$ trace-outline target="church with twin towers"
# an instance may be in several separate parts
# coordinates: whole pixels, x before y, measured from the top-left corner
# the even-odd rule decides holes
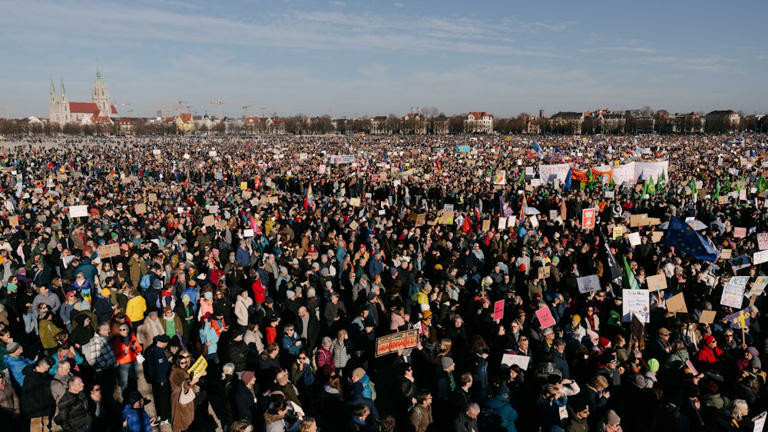
[[[116,107],[110,103],[109,95],[102,77],[101,73],[97,71],[96,76],[92,89],[92,102],[71,102],[68,100],[63,80],[60,85],[60,93],[58,96],[52,79],[51,82],[49,100],[49,122],[64,125],[70,123],[76,123],[81,125],[96,124],[113,123],[112,119],[118,118],[118,113]]]

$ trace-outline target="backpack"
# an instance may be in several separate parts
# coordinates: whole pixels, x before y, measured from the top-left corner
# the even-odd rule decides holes
[[[151,284],[150,274],[146,274],[142,276],[140,280],[139,285],[143,292],[150,288]]]

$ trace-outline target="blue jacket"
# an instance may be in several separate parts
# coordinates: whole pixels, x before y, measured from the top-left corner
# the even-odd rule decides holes
[[[144,353],[146,360],[145,365],[144,365],[147,372],[147,377],[150,383],[156,383],[160,384],[168,382],[171,368],[171,365],[163,349],[153,344]]]
[[[510,404],[509,400],[501,395],[497,395],[487,401],[486,405],[497,415],[501,418],[501,427],[505,428],[509,432],[516,432],[515,422],[518,417],[518,413]]]
[[[290,354],[294,356],[298,355],[300,350],[303,346],[303,344],[296,346],[295,342],[300,340],[297,334],[294,331],[294,336],[293,338],[284,333],[282,340],[282,348]]]
[[[23,369],[27,366],[36,363],[32,360],[21,356],[16,357],[9,354],[4,357],[5,364],[10,370],[13,377],[19,385],[21,387],[23,387],[25,375],[23,373]]]
[[[239,264],[245,268],[249,267],[250,265],[250,256],[247,250],[244,249],[240,247],[239,246],[236,252],[236,260]]]
[[[206,323],[204,328],[200,328],[199,332],[202,345],[211,342],[207,349],[208,354],[213,354],[217,353],[217,345],[219,340],[219,336],[216,333],[215,329],[208,323]]]
[[[128,405],[123,408],[122,417],[127,423],[126,430],[130,432],[152,432],[151,420],[148,414],[143,409],[139,410],[135,409]]]

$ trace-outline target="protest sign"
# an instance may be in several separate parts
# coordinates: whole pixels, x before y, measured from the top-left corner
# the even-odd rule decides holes
[[[142,204],[136,204],[134,207],[134,212],[138,215],[142,215],[146,213],[147,209],[145,204],[141,203]]]
[[[79,205],[75,206],[69,206],[69,213],[71,218],[86,217],[88,216],[88,206],[86,205]]]
[[[217,205],[210,205],[208,208],[208,212],[211,214],[215,214],[219,212],[219,206]]]
[[[634,247],[639,245],[641,244],[641,240],[639,232],[634,232],[632,233],[628,233],[626,236],[630,246]]]
[[[651,239],[653,243],[657,243],[663,238],[664,234],[664,232],[662,231],[653,231],[651,234]]]
[[[201,355],[192,365],[188,370],[188,373],[193,376],[201,373],[207,369],[208,364],[205,358]]]
[[[590,275],[577,278],[577,282],[578,288],[580,293],[585,294],[596,291],[600,290],[600,281],[598,275]]]
[[[596,210],[598,209],[592,208],[582,209],[582,218],[581,223],[582,229],[594,229],[595,225],[596,215]]]
[[[505,217],[499,217],[498,224],[498,229],[501,230],[506,229],[507,225],[507,218]]]
[[[688,313],[683,293],[682,292],[673,296],[666,300],[667,310],[673,313]]]
[[[765,289],[766,285],[768,285],[768,276],[758,276],[755,281],[747,296],[752,297],[762,295]]]
[[[752,419],[753,427],[753,431],[751,432],[763,432],[766,423],[766,419],[768,415],[768,412],[764,411]]]
[[[560,184],[564,184],[570,169],[570,164],[557,164],[553,165],[539,165],[539,177],[542,183],[552,183],[556,181]]]
[[[148,201],[150,202],[154,202],[158,201],[158,199],[157,194],[153,193],[149,193],[151,194],[148,194]]]
[[[614,227],[612,233],[612,237],[615,241],[616,240],[622,237],[624,233],[624,229],[625,227],[621,225]]]
[[[550,266],[543,266],[538,268],[538,275],[539,279],[545,279],[550,277],[551,270]]]
[[[210,215],[208,215],[203,218],[203,222],[204,226],[212,226],[215,224],[215,220],[214,216]]]
[[[730,249],[721,249],[719,253],[719,258],[722,259],[728,260],[732,258],[732,250]]]
[[[494,312],[493,319],[495,320],[499,320],[503,319],[504,313],[505,302],[504,299],[503,299],[496,301],[494,304]]]
[[[753,265],[757,265],[766,262],[768,262],[768,250],[761,250],[763,251],[758,251],[753,254],[753,258],[752,263]]]
[[[15,215],[13,216],[9,216],[8,218],[9,226],[12,227],[20,226],[19,220],[19,216]]]
[[[649,303],[649,291],[640,289],[622,289],[622,306],[623,312],[622,322],[630,322],[632,315],[635,315],[639,321],[645,324],[649,323],[649,314],[650,310]]]
[[[712,324],[714,321],[716,317],[716,311],[708,310],[704,310],[703,312],[702,310],[699,320],[699,322],[703,324]]]
[[[541,308],[535,311],[536,315],[542,329],[545,329],[552,326],[556,324],[550,310],[546,305]]]
[[[552,220],[556,219],[558,217],[559,213],[559,211],[557,210],[550,210],[549,213],[549,219]]]
[[[732,329],[745,329],[749,327],[750,321],[750,316],[748,308],[747,310],[740,310],[730,315],[726,316],[726,319]]]
[[[244,231],[243,229],[243,233],[242,237],[244,238],[247,238],[254,237],[254,230],[252,229],[245,229]]]
[[[484,232],[488,232],[490,229],[491,220],[483,220],[481,230]]]
[[[760,233],[758,234],[757,235],[758,247],[760,250],[764,250],[768,249],[768,233]]]
[[[653,292],[666,289],[667,287],[667,283],[666,276],[662,274],[658,274],[656,275],[648,276],[646,279],[647,285],[650,292]]]
[[[530,360],[529,356],[518,355],[512,354],[504,354],[501,361],[501,364],[510,367],[513,365],[518,365],[521,370],[527,370],[529,365]]]
[[[120,255],[120,245],[117,243],[112,243],[98,247],[97,252],[98,256],[103,259],[114,257]]]
[[[350,205],[354,207],[360,207],[361,203],[361,202],[360,198],[356,198],[350,198],[349,201]]]
[[[685,363],[686,366],[694,377],[699,375],[698,371],[697,370],[689,358]]]
[[[417,347],[419,334],[418,329],[411,329],[409,330],[403,331],[379,337],[376,340],[376,357],[378,357],[410,348]]]
[[[724,285],[720,303],[723,305],[732,307],[737,309],[741,308],[744,295],[745,286],[749,279],[749,276],[734,276]]]
[[[529,220],[533,228],[537,228],[539,225],[538,219],[536,215],[533,215],[529,217]]]
[[[744,227],[735,227],[733,231],[733,234],[734,238],[742,238],[746,237],[746,228]]]
[[[646,225],[648,220],[648,215],[646,214],[637,214],[635,215],[631,215],[630,218],[630,227],[640,227]]]

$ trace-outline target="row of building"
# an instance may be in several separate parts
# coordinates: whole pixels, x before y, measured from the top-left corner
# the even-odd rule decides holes
[[[559,112],[547,118],[542,110],[537,117],[523,114],[518,120],[516,131],[533,134],[544,133],[588,134],[597,133],[613,134],[634,133],[701,133],[707,131],[726,132],[738,129],[741,119],[738,113],[731,110],[713,111],[705,115],[693,112],[672,114],[664,110],[654,112],[649,109],[620,111],[600,109],[594,111],[578,112]],[[58,94],[52,81],[49,96],[49,122],[60,125],[99,126],[116,127],[120,132],[129,133],[133,131],[137,120],[119,116],[116,106],[110,102],[109,94],[101,74],[97,72],[92,88],[91,102],[73,102],[68,100],[63,81]],[[494,132],[494,117],[490,113],[482,111],[469,112],[455,119],[452,127],[450,119],[444,115],[426,116],[419,110],[413,110],[403,116],[376,116],[364,121],[364,127],[370,134],[444,134],[460,132],[475,134],[489,134]],[[218,130],[222,132],[239,131],[250,133],[286,134],[286,120],[274,117],[246,117],[230,119],[218,119],[208,115],[196,116],[191,113],[178,112],[175,116],[162,116],[141,120],[144,124],[175,127],[176,132],[186,133]],[[339,124],[348,120],[341,119],[331,120],[334,130],[340,130]],[[303,121],[310,125],[319,118],[308,118]],[[360,122],[356,120],[357,127],[360,128]]]

